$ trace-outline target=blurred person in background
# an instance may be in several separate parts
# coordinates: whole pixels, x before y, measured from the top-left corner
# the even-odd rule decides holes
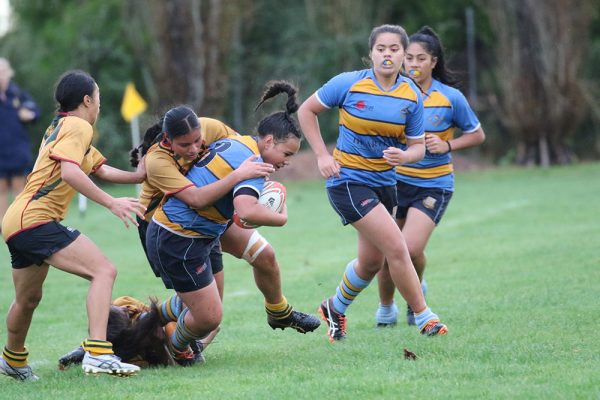
[[[454,177],[451,151],[461,150],[479,145],[485,140],[485,134],[478,119],[462,93],[455,88],[457,80],[446,66],[443,46],[437,34],[427,25],[409,37],[409,42],[404,61],[405,72],[418,84],[423,92],[424,102],[424,122],[426,151],[423,159],[417,162],[404,164],[396,168],[398,205],[395,216],[397,222],[405,238],[413,265],[422,284],[422,289],[425,295],[427,287],[423,279],[426,263],[425,248],[432,233],[444,214],[454,191]],[[396,325],[398,310],[394,302],[394,292],[395,288],[386,262],[378,275],[380,302],[376,315],[377,327]],[[407,324],[416,325],[413,309],[407,305]],[[462,131],[462,136],[455,138],[454,134],[456,127]]]
[[[14,73],[8,60],[0,57],[0,143],[3,143],[0,147],[0,222],[7,209],[11,197],[16,197],[24,188],[26,177],[31,170],[32,162],[31,144],[25,125],[38,119],[40,115],[40,110],[27,92],[23,90],[12,80]]]

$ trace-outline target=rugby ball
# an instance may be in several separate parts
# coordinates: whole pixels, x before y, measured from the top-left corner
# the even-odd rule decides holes
[[[277,213],[281,213],[285,205],[286,197],[286,190],[284,185],[276,181],[270,180],[265,182],[264,186],[258,199],[258,203],[268,208]],[[257,226],[250,224],[243,220],[234,212],[233,219],[234,223],[242,228],[249,229],[256,228]]]

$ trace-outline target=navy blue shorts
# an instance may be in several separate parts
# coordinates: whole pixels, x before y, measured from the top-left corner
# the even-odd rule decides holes
[[[450,200],[454,192],[438,188],[427,188],[415,186],[398,181],[396,186],[397,190],[398,204],[397,210],[395,215],[396,219],[402,219],[406,218],[409,208],[416,208],[423,212],[437,225],[440,221],[446,210]]]
[[[340,215],[343,225],[355,222],[359,220],[381,202],[391,215],[396,204],[396,188],[392,186],[387,187],[373,187],[352,183],[343,183],[336,186],[327,188],[329,200],[335,211]]]
[[[166,288],[172,288],[178,292],[191,292],[208,286],[214,279],[211,265],[210,254],[213,248],[218,245],[218,238],[190,238],[177,235],[167,230],[152,221],[148,227],[146,234],[146,245],[150,263],[158,268],[160,275]]]
[[[16,168],[7,169],[3,168],[0,167],[0,179],[2,178],[9,179],[9,180],[14,177],[24,177],[28,175],[32,170],[32,169],[29,165],[28,167]]]
[[[35,264],[39,266],[43,264],[49,257],[66,247],[76,239],[81,233],[77,230],[63,225],[55,221],[52,221],[47,223],[18,233],[12,236],[7,242],[11,258],[12,269],[21,269]]]
[[[147,221],[136,216],[136,219],[138,223],[138,232],[141,243],[145,254],[151,268],[153,272],[156,277],[160,277],[160,271],[150,260],[147,249],[146,244],[146,239],[147,231],[149,224]],[[224,267],[223,261],[223,257],[220,244],[219,242],[211,251],[210,256],[211,265],[213,274],[215,274],[222,271]],[[167,287],[168,289],[172,289],[172,287]]]

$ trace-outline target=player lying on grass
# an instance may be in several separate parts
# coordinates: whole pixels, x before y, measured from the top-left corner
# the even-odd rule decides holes
[[[202,352],[212,341],[217,332],[203,339],[190,343],[189,353],[195,356],[182,364],[181,360],[174,360],[167,348],[168,337],[175,331],[177,319],[185,307],[184,307],[179,296],[175,295],[158,305],[156,300],[150,298],[150,303],[146,304],[137,299],[127,296],[123,296],[114,300],[111,306],[107,329],[107,337],[113,344],[113,352],[124,361],[143,368],[157,366],[169,366],[177,364],[187,366],[205,362]],[[72,365],[81,364],[85,353],[81,345],[79,346],[59,359],[59,369],[63,370]]]

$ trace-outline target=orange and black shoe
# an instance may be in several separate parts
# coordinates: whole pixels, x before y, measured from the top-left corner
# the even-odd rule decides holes
[[[440,336],[444,335],[449,331],[446,325],[442,323],[437,319],[433,319],[428,321],[425,325],[421,330],[421,334],[428,336]]]
[[[273,329],[280,329],[291,328],[296,330],[296,331],[304,334],[316,330],[320,326],[320,322],[317,317],[297,311],[293,310],[288,317],[280,319],[273,318],[270,314],[268,317],[268,324]]]
[[[170,344],[167,346],[173,359],[177,364],[181,366],[188,367],[194,365],[197,361],[194,353],[189,346],[184,350],[180,351],[176,349]]]
[[[346,325],[347,319],[345,315],[339,313],[334,309],[331,298],[330,298],[323,301],[320,306],[318,310],[323,320],[327,323],[328,327],[328,331],[327,333],[330,341],[332,342],[341,340],[345,338],[346,334]]]

